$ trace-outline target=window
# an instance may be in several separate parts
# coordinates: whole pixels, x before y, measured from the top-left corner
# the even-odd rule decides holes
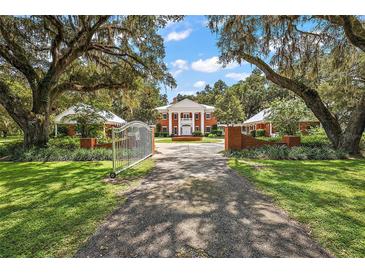
[[[174,120],[177,120],[178,118],[178,113],[174,113]]]
[[[206,132],[210,133],[211,131],[211,127],[209,126],[206,127]]]
[[[195,113],[195,120],[198,120],[199,118],[199,113]]]
[[[162,116],[163,120],[166,120],[167,118],[167,113],[163,113]]]
[[[167,127],[165,126],[162,127],[162,132],[167,132]]]
[[[190,118],[190,113],[183,113],[183,118]]]
[[[175,125],[173,129],[173,134],[176,135],[178,134],[178,129]]]
[[[195,129],[195,131],[200,131],[200,130],[199,126],[196,126]]]
[[[211,113],[206,113],[206,118],[207,120],[211,119]]]

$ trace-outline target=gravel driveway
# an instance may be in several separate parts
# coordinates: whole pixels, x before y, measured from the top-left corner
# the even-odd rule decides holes
[[[223,144],[157,144],[156,167],[138,188],[128,195],[128,201],[112,214],[76,255],[78,257],[326,257],[330,255],[313,241],[305,230],[295,222],[289,219],[286,213],[274,206],[268,198],[256,191],[252,185],[227,167],[225,158],[217,153],[223,149]]]

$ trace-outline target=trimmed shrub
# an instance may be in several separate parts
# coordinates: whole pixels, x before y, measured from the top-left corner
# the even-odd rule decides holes
[[[327,146],[323,147],[309,147],[301,146],[290,148],[286,146],[278,145],[273,146],[264,146],[259,148],[253,149],[248,149],[237,151],[229,151],[225,152],[226,156],[230,157],[239,158],[260,159],[283,160],[326,160],[345,159],[349,156],[345,152],[338,150],[333,149]]]
[[[11,154],[8,154],[9,160],[13,161],[24,162],[30,162],[37,161],[41,162],[64,161],[93,161],[112,160],[112,150],[108,149],[101,148],[93,149],[83,149],[79,148],[74,150],[64,149],[55,147],[43,148],[40,149],[34,148],[27,150],[23,149],[22,147],[18,147],[11,152]]]
[[[200,131],[193,131],[192,134],[194,136],[202,136],[202,132]]]
[[[160,137],[169,137],[169,133],[167,132],[160,132]]]
[[[160,132],[155,132],[154,135],[155,137],[159,137],[160,136]]]
[[[211,138],[217,137],[217,135],[212,133],[211,133],[207,136]]]
[[[250,130],[250,134],[252,137],[256,137],[256,130],[252,130],[251,132]]]
[[[68,136],[67,137],[63,137],[51,138],[48,143],[48,147],[55,148],[60,148],[73,150],[79,148],[80,146],[80,140],[81,139]]]
[[[223,135],[223,131],[218,129],[216,130],[214,130],[211,132],[217,136],[222,136]]]
[[[210,133],[206,132],[204,133],[204,137],[208,137]]]
[[[256,131],[256,137],[261,137],[265,136],[265,130],[263,129],[259,129],[257,130]]]

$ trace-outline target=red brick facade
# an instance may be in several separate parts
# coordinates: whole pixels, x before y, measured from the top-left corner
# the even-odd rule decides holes
[[[214,107],[210,106],[202,105],[188,99],[185,99],[179,102],[174,102],[174,104],[157,108],[160,114],[160,118],[157,122],[160,128],[159,131],[162,132],[167,132],[173,135],[181,135],[185,136],[190,135],[195,131],[200,131],[206,133],[212,131],[213,127],[217,125],[217,120],[214,114]],[[207,120],[207,115],[208,113],[210,116]],[[203,129],[201,124],[203,118]],[[204,117],[201,117],[203,112]],[[170,119],[169,115],[171,115],[171,120]],[[171,125],[169,125],[170,121],[171,121]]]

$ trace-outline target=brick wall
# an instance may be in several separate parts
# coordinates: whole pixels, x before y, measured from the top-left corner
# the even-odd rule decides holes
[[[242,134],[241,127],[237,126],[229,126],[225,128],[225,150],[239,150],[244,149],[257,148],[266,145],[278,145],[283,144],[291,147],[300,145],[300,136],[284,136],[281,142],[274,142],[262,140],[253,137],[248,135]]]

